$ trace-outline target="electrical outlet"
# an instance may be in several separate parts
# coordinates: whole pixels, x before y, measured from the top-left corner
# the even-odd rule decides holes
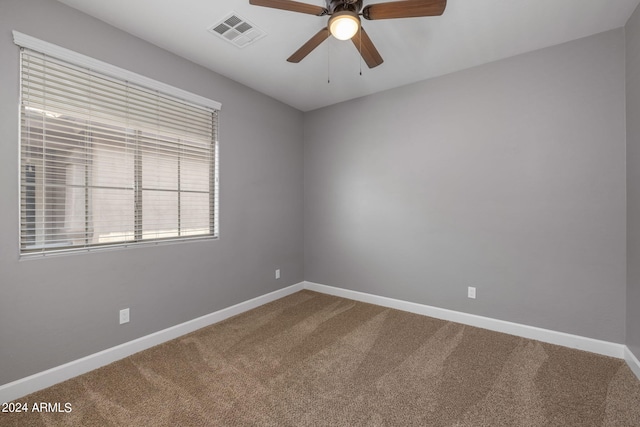
[[[121,324],[128,323],[130,320],[130,315],[129,317],[130,311],[129,313],[129,308],[124,309],[120,310],[119,315],[119,323]]]
[[[275,272],[275,279],[280,279],[280,269],[276,269]]]
[[[474,287],[468,287],[468,298],[473,299],[477,298],[476,297],[476,288]]]

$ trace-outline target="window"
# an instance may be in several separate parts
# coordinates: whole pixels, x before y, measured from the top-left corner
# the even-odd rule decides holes
[[[21,220],[20,245],[22,254],[83,250],[99,247],[217,236],[217,109],[200,105],[31,50],[21,49]]]

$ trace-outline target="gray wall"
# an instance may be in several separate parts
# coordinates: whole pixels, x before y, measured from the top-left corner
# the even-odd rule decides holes
[[[627,246],[628,278],[627,301],[627,345],[639,360],[640,358],[640,8],[637,8],[625,27],[626,41],[627,140]]]
[[[305,115],[305,280],[620,343],[625,341],[626,248],[624,31],[620,29],[318,110]],[[477,300],[466,299],[467,286],[477,286]]]
[[[303,281],[303,185],[302,113],[263,95],[51,0],[1,0],[0,6],[0,216],[0,385],[21,378],[298,282]],[[217,100],[223,104],[220,120],[221,160],[221,238],[216,241],[166,245],[23,261],[18,260],[18,96],[19,52],[11,37],[14,29],[175,86]],[[131,307],[131,323],[118,326],[118,309]],[[279,266],[283,277],[276,282],[273,271]]]

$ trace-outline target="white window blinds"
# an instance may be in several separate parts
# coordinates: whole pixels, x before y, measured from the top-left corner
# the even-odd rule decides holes
[[[21,54],[21,254],[82,250],[99,247],[217,236],[217,109],[189,102],[24,48]]]

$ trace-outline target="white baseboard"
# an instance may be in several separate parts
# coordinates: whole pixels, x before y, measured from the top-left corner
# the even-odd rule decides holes
[[[628,365],[632,371],[638,378],[640,381],[640,362],[627,346],[626,348],[625,346],[625,351],[624,358]]]
[[[640,362],[627,347],[623,345],[535,327],[409,302],[310,282],[302,282],[293,285],[166,329],[68,363],[4,385],[0,386],[0,402],[8,402],[106,365],[152,347],[247,311],[304,289],[423,315],[527,338],[613,357],[625,359],[633,372],[640,380]]]
[[[303,282],[305,289],[400,310],[428,316],[436,318],[526,338],[609,356],[621,359],[625,358],[626,345],[603,341],[556,331],[494,319],[476,315],[415,303],[384,297],[369,294],[310,282]]]
[[[0,403],[11,401],[106,365],[152,347],[205,327],[299,291],[304,288],[304,282],[296,284],[238,304],[192,320],[151,334],[65,364],[4,385],[0,385]]]

